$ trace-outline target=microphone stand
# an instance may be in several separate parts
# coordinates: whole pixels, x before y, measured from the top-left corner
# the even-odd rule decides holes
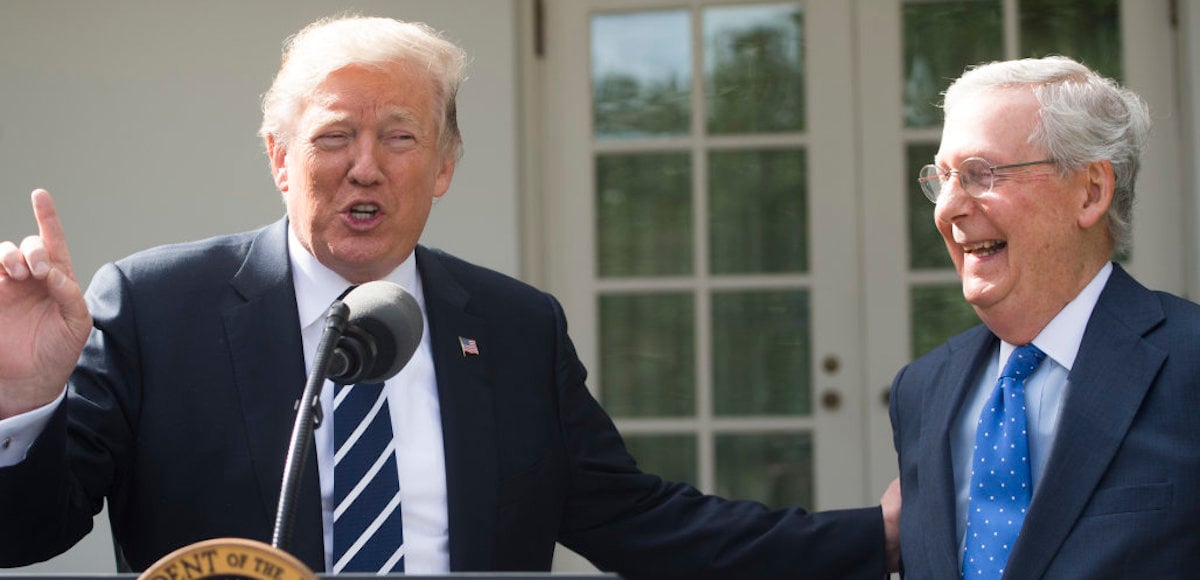
[[[299,484],[313,439],[312,435],[315,427],[321,420],[318,398],[327,376],[331,355],[345,329],[349,315],[349,308],[339,299],[332,304],[327,312],[324,330],[313,361],[313,366],[300,402],[287,454],[271,546],[286,551],[291,542],[296,498],[299,490]]]

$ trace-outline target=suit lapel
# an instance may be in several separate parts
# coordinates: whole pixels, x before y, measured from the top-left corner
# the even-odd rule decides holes
[[[1022,533],[1014,547],[1006,577],[1019,578],[1039,578],[1045,574],[1051,562],[1088,503],[1132,423],[1145,395],[1166,358],[1166,353],[1143,340],[1142,336],[1164,319],[1160,304],[1149,291],[1132,279],[1120,266],[1116,266],[1088,322],[1076,361],[1069,375],[1069,387],[1051,454],[1044,474],[1035,491]]]
[[[468,311],[470,295],[453,277],[438,254],[419,246],[416,254],[425,296],[432,354],[437,378],[445,454],[449,529],[449,551],[451,570],[484,569],[490,567],[494,559],[492,553],[497,504],[497,468],[494,435],[496,428],[489,375],[489,330],[486,321]],[[472,355],[464,354],[459,337],[477,340],[479,353]]]
[[[230,284],[244,301],[229,308],[222,314],[252,459],[254,463],[262,502],[273,523],[278,501],[286,453],[296,413],[294,406],[302,393],[306,379],[297,309],[286,246],[286,220],[280,220],[259,233],[252,243],[242,266]],[[289,550],[314,570],[324,569],[323,529],[315,452],[311,448],[296,505],[295,534]]]
[[[948,341],[948,358],[941,377],[934,377],[932,385],[942,385],[935,392],[930,402],[928,414],[929,427],[922,426],[920,471],[924,511],[922,515],[926,537],[924,541],[932,577],[937,578],[959,577],[956,501],[957,491],[954,482],[950,443],[955,419],[966,395],[977,382],[976,370],[986,365],[986,357],[995,352],[998,341],[982,324],[975,328]]]

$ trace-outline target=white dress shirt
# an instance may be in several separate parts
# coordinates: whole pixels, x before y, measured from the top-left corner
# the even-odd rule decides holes
[[[420,306],[423,318],[423,334],[420,344],[411,359],[399,374],[385,382],[396,447],[405,550],[405,572],[411,574],[449,573],[447,493],[440,407],[431,350],[424,295],[417,271],[415,254],[411,254],[402,264],[384,279],[399,284],[411,293]],[[303,248],[289,227],[289,251],[305,355],[306,373],[310,370],[324,326],[325,315],[330,304],[352,284],[321,264]],[[334,443],[331,421],[326,420],[314,432],[321,489],[326,569],[332,569]],[[334,385],[327,381],[319,398],[327,419],[332,417]]]
[[[0,420],[0,468],[15,465],[23,461],[33,444],[49,422],[56,408],[66,396],[66,385],[54,401],[40,408],[5,419]]]
[[[1034,496],[1052,448],[1065,398],[1069,387],[1068,376],[1078,353],[1088,320],[1114,267],[1108,262],[1074,300],[1068,303],[1031,342],[1048,356],[1025,382],[1027,430],[1029,436],[1030,468]],[[951,430],[951,454],[956,492],[956,509],[960,564],[964,545],[970,482],[970,467],[978,422],[983,407],[994,389],[1002,367],[1001,361],[1006,361],[1017,346],[1001,341],[996,353],[979,376],[972,390],[966,397]]]

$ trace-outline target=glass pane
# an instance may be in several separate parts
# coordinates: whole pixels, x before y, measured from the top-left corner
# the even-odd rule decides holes
[[[598,272],[600,276],[639,276],[685,274],[692,273],[691,161],[688,153],[667,153],[663,154],[602,155],[596,158],[597,213],[596,218]]]
[[[791,506],[813,507],[815,498],[813,479],[813,446],[812,435],[807,433],[764,433],[757,434],[720,435],[716,437],[716,472],[717,495],[731,498],[756,500],[776,508]]]
[[[944,241],[935,225],[933,213],[935,206],[925,197],[917,180],[921,166],[932,163],[938,148],[937,144],[908,145],[907,152],[906,201],[908,208],[909,267],[913,269],[934,269],[953,268],[953,263],[949,257]]]
[[[600,297],[601,400],[608,412],[615,417],[668,416],[692,416],[695,410],[694,384],[695,380],[693,296],[689,293],[664,293],[645,295],[610,295]]]
[[[807,270],[807,221],[806,154],[801,150],[751,152],[722,152],[709,154],[710,187],[709,192],[710,260],[712,272],[719,274],[785,272],[803,272]]]
[[[594,129],[597,139],[688,134],[690,121],[691,48],[689,16],[687,11],[657,11],[596,15],[591,20],[591,59],[593,86]]]
[[[1119,0],[1020,0],[1021,55],[1038,57],[1054,54],[1069,56],[1086,64],[1104,75],[1118,80],[1122,78],[1119,7]]]
[[[624,437],[627,448],[642,471],[655,474],[669,481],[686,482],[694,486],[698,485],[696,439],[694,435],[637,435]]]
[[[714,410],[716,415],[807,415],[811,413],[810,363],[811,359],[809,292],[805,290],[757,291],[716,292],[712,295]]]
[[[800,5],[784,4],[709,8],[703,14],[707,111],[707,126],[710,133],[737,133],[804,130],[804,86],[803,15]]]
[[[904,92],[905,124],[911,127],[938,126],[943,119],[937,104],[941,102],[941,94],[952,80],[959,77],[967,65],[1003,59],[1002,15],[1000,0],[923,0],[906,4],[903,9],[905,87]]]
[[[963,298],[961,284],[939,286],[917,287],[911,288],[911,322],[913,351],[912,355],[914,359],[926,353],[952,336],[976,325],[980,322],[972,307]]]

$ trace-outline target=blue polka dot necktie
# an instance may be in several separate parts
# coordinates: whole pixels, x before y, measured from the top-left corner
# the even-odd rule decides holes
[[[1027,344],[1014,350],[1004,368],[993,392],[984,406],[978,422],[972,461],[965,544],[962,567],[964,579],[986,578],[994,579],[1002,576],[1009,555],[1018,537],[1032,493],[1024,388],[1024,383],[1047,355],[1031,344]]]
[[[334,494],[333,573],[360,572],[379,574],[404,571],[403,537],[397,464],[391,421],[384,384],[374,384],[338,385],[335,392],[333,424],[335,445]]]

